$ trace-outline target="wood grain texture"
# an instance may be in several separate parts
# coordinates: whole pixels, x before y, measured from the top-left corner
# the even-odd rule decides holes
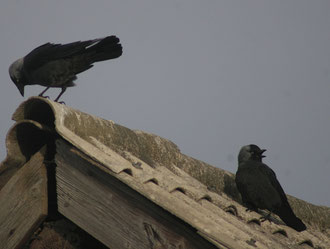
[[[46,168],[43,162],[44,158],[41,152],[37,152],[26,164],[17,171],[0,191],[0,248],[5,249],[18,248],[25,243],[28,238],[32,235],[34,231],[41,223],[47,215],[47,177]]]
[[[175,217],[126,185],[111,175],[101,170],[90,161],[81,153],[71,146],[62,141],[57,143],[57,153],[55,158],[57,166],[56,174],[57,184],[58,206],[59,212],[106,245],[110,248],[135,248],[133,249],[152,248],[156,249],[167,248],[178,248],[182,249],[191,248],[201,248],[205,249],[210,248],[217,248],[196,233],[195,229]]]

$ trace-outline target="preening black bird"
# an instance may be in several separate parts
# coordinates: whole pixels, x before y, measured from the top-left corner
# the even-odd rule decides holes
[[[23,97],[24,95],[24,87],[27,85],[41,85],[47,88],[38,95],[41,96],[51,87],[55,87],[63,89],[54,101],[58,101],[61,96],[65,91],[67,87],[71,87],[75,85],[73,81],[77,79],[76,75],[93,67],[93,63],[113,59],[122,55],[122,47],[117,36],[109,36],[107,37],[98,39],[83,41],[79,41],[67,44],[58,44],[46,43],[36,48],[24,57],[21,58],[12,63],[9,69],[10,78],[15,84]]]
[[[235,179],[238,190],[241,194],[243,203],[251,210],[266,209],[280,217],[287,225],[300,232],[301,231],[306,230],[306,226],[294,213],[288,202],[287,198],[280,184],[277,179],[276,175],[272,169],[262,162],[263,154],[266,150],[262,149],[255,145],[251,144],[242,147],[238,156],[238,168]]]

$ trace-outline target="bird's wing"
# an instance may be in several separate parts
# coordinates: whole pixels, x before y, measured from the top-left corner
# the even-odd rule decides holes
[[[276,190],[280,196],[281,200],[286,204],[288,204],[287,198],[285,193],[278,180],[277,179],[275,172],[269,167],[265,164],[262,164],[260,167],[261,171],[268,177],[269,181]]]
[[[24,66],[27,71],[33,71],[39,68],[45,64],[52,61],[56,60],[70,57],[75,54],[82,52],[87,47],[100,40],[99,38],[94,40],[80,41],[62,45],[63,44],[58,44],[46,43],[36,48],[24,57]]]
[[[245,162],[239,167],[237,172],[236,173],[235,181],[238,189],[241,195],[243,203],[245,203],[248,207],[252,209],[257,208],[256,204],[255,203],[255,194],[258,190],[259,182],[255,180],[257,179],[255,178],[260,179],[260,174],[258,177],[258,171],[257,171],[255,166],[249,162]]]
[[[306,228],[305,224],[297,217],[295,215],[288,201],[285,193],[277,179],[275,174],[274,171],[264,164],[263,170],[265,174],[267,174],[270,181],[273,186],[276,190],[280,196],[281,200],[281,205],[272,210],[272,211],[280,217],[287,225],[300,232],[301,231],[305,230]]]

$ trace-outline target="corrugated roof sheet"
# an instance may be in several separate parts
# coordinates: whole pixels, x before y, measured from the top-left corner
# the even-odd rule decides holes
[[[23,147],[34,141],[20,141],[17,132],[22,126],[28,133],[32,130],[39,130],[57,134],[90,157],[104,167],[104,172],[113,175],[135,190],[195,228],[204,237],[211,241],[216,245],[231,248],[299,248],[303,246],[311,246],[315,248],[330,248],[329,226],[322,231],[314,224],[310,222],[306,231],[299,233],[287,226],[267,221],[260,224],[259,220],[260,216],[254,212],[246,212],[244,207],[224,193],[218,194],[209,190],[210,188],[186,173],[189,163],[198,161],[180,153],[179,149],[171,142],[154,135],[138,131],[133,131],[107,120],[96,117],[40,97],[33,97],[20,104],[12,118],[17,122],[8,133],[7,142],[8,156],[6,160],[16,160],[16,164],[24,163],[29,158]],[[201,162],[198,172],[202,180],[209,166]],[[326,215],[325,219],[329,219],[330,213],[329,209],[315,208]],[[181,169],[174,164],[175,160],[181,163]],[[122,145],[126,143],[135,148],[134,150]],[[225,177],[232,177],[231,173],[224,173]],[[314,207],[308,206],[312,213]],[[227,180],[219,178],[219,182]],[[214,172],[218,170],[211,168]]]

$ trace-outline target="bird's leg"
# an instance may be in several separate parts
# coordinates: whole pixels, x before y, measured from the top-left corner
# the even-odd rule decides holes
[[[62,89],[60,93],[54,101],[57,102],[58,102],[59,99],[66,90],[66,87],[62,87]],[[58,103],[63,103],[64,105],[64,102],[60,102]]]
[[[269,214],[263,215],[260,217],[260,222],[263,222],[267,220],[270,222],[271,222],[271,214],[272,212],[267,213]]]
[[[46,87],[46,89],[41,92],[38,96],[46,98],[49,98],[49,96],[43,96],[43,94],[51,87]]]

